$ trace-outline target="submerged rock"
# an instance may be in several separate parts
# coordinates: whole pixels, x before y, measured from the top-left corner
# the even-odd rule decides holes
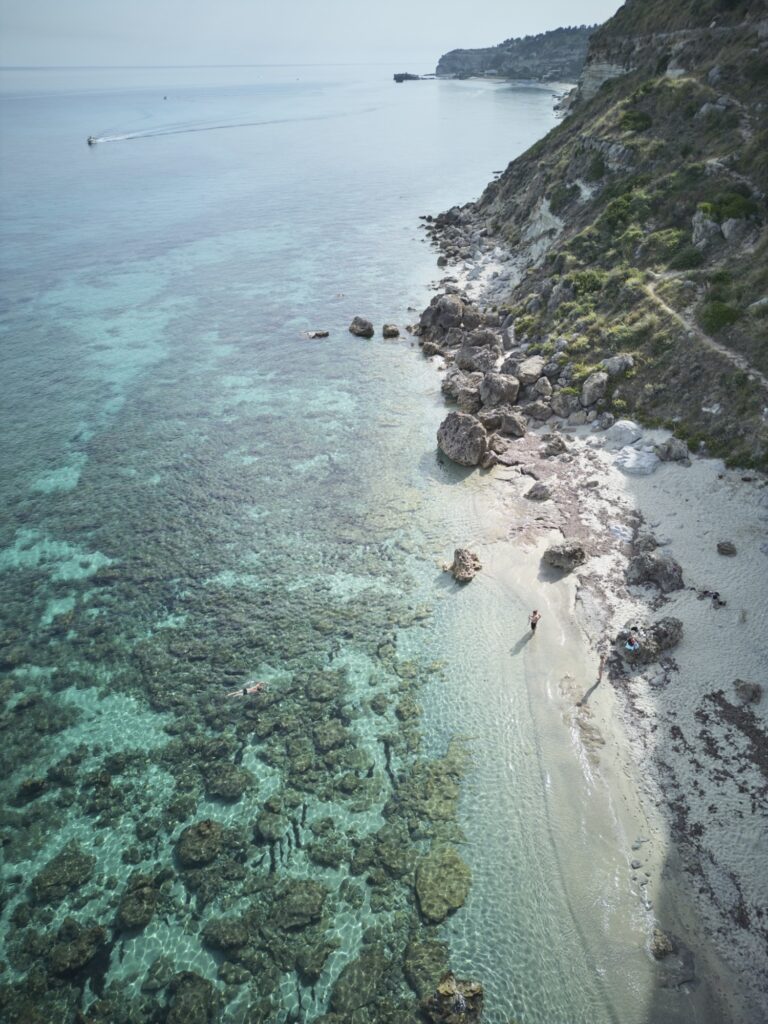
[[[743,704],[752,703],[757,703],[761,700],[763,689],[759,683],[737,679],[732,683],[737,696]]]
[[[415,939],[410,942],[405,951],[403,969],[407,981],[416,994],[422,999],[432,994],[446,973],[446,967],[449,950],[447,944],[436,940],[419,941]]]
[[[449,971],[443,976],[434,993],[422,1002],[422,1011],[431,1024],[476,1024],[480,1021],[483,1007],[483,990],[481,985],[476,982],[459,980]]]
[[[214,1015],[214,991],[212,983],[194,973],[185,971],[175,975],[172,979],[169,986],[172,996],[172,1004],[166,1019],[166,1024],[210,1024]]]
[[[471,871],[453,847],[445,846],[432,849],[420,862],[416,874],[416,891],[421,912],[424,917],[431,922],[438,923],[464,904],[471,884]]]
[[[320,918],[328,893],[327,889],[320,883],[310,879],[289,879],[281,886],[273,915],[274,924],[285,930],[301,929]]]
[[[482,565],[477,555],[468,549],[464,548],[459,548],[455,550],[453,562],[449,565],[444,566],[444,571],[450,571],[455,579],[459,582],[464,583],[469,582],[482,567]]]
[[[721,541],[717,543],[717,552],[724,556],[734,556],[737,554],[737,550],[734,544],[730,541]]]
[[[134,930],[145,927],[151,920],[154,915],[158,898],[158,892],[149,876],[138,874],[131,877],[118,905],[117,918],[118,926],[123,929]]]
[[[176,848],[176,854],[183,867],[199,867],[210,863],[221,853],[223,826],[218,822],[207,819],[189,826],[181,833]]]
[[[51,970],[55,975],[66,976],[76,973],[92,960],[106,940],[106,933],[103,928],[97,926],[85,927],[72,918],[66,917],[59,929],[54,943],[47,958]]]
[[[42,870],[34,879],[31,886],[31,892],[34,903],[45,905],[61,902],[69,893],[78,888],[91,878],[96,861],[95,857],[84,853],[76,842],[72,841],[65,846]]]
[[[364,949],[359,957],[348,964],[344,968],[333,986],[330,1003],[332,1010],[341,1015],[349,1015],[372,1002],[375,998],[389,965],[389,959],[384,950],[377,946]]]
[[[473,467],[479,464],[487,448],[487,434],[485,429],[475,417],[465,413],[453,412],[448,415],[439,427],[437,435],[438,445],[448,458],[461,465]]]

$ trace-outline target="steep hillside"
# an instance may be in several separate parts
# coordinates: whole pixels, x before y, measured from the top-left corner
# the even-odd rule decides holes
[[[442,56],[437,65],[436,74],[441,77],[466,77],[489,74],[512,79],[554,81],[576,81],[580,77],[584,64],[590,35],[594,27],[581,26],[561,29],[522,38],[511,38],[496,46],[478,49],[456,49]]]
[[[438,218],[435,233],[448,259],[512,254],[519,272],[489,293],[507,328],[506,344],[528,355],[540,353],[561,367],[552,379],[559,409],[610,356],[624,355],[625,372],[611,376],[599,409],[673,427],[678,434],[737,465],[768,468],[768,258],[768,5],[762,0],[631,0],[592,37],[580,94],[569,118],[506,169],[476,203]]]

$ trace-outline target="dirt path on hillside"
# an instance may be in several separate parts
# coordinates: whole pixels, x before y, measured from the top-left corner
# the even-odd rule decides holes
[[[674,309],[662,298],[656,293],[654,285],[659,282],[670,279],[678,275],[666,274],[643,285],[643,289],[646,294],[656,305],[685,329],[689,336],[693,336],[707,348],[723,357],[735,367],[749,375],[768,392],[768,378],[762,373],[751,365],[744,356],[730,349],[713,339],[696,325],[692,318],[680,313]]]

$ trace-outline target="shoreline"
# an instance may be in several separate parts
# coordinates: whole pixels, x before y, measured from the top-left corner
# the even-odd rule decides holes
[[[570,610],[596,676],[599,651],[611,650],[601,686],[590,689],[568,674],[560,682],[560,692],[546,695],[563,709],[563,719],[584,750],[584,771],[593,771],[623,815],[653,838],[626,851],[632,888],[660,931],[648,935],[647,956],[653,943],[660,992],[689,991],[696,1020],[730,1019],[736,1024],[750,1024],[756,1013],[768,1014],[768,1002],[759,977],[767,965],[760,909],[768,892],[768,869],[761,867],[759,850],[768,836],[768,808],[765,797],[765,700],[744,704],[731,687],[736,677],[762,683],[759,637],[768,624],[763,579],[766,553],[758,517],[768,517],[768,481],[758,473],[726,469],[721,461],[696,455],[692,462],[662,461],[652,476],[627,475],[614,463],[618,446],[592,424],[574,427],[554,416],[544,423],[528,417],[525,437],[514,440],[487,471],[488,484],[508,507],[516,503],[504,497],[504,489],[520,498],[536,479],[553,487],[551,498],[528,502],[530,515],[510,526],[506,539],[533,549],[547,530],[584,542],[588,560],[563,579],[549,578],[553,590],[568,593],[564,579],[575,583],[571,599],[560,606]],[[480,308],[493,301],[510,278],[504,262],[516,273],[514,254],[500,254],[490,238],[452,266],[436,289]],[[682,618],[684,635],[678,647],[645,666],[628,666],[614,642],[634,619],[648,625],[670,615]],[[663,556],[679,556],[685,589],[664,594],[650,580],[639,586],[627,583],[626,568],[645,542]],[[671,437],[669,431],[640,429],[630,448],[651,450]],[[703,612],[719,615],[716,647],[702,644]],[[443,374],[453,363],[452,353],[424,349]],[[743,610],[732,609],[741,593],[748,594],[752,619],[745,635]],[[738,537],[736,558],[718,554],[715,543]],[[706,508],[718,484],[722,492],[716,512],[708,518]],[[563,449],[545,454],[551,437],[564,441]],[[716,607],[708,595],[721,589],[725,606]],[[697,544],[694,529],[711,537],[706,546]],[[745,829],[722,827],[741,815]],[[702,650],[710,679],[702,686]],[[745,831],[751,842],[751,858],[744,854]],[[728,896],[717,890],[723,879],[729,879]],[[693,735],[689,727],[704,720],[706,726]],[[665,1019],[660,1005],[653,1019]],[[733,753],[736,731],[741,747]]]

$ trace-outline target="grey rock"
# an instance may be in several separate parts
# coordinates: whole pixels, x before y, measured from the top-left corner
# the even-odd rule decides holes
[[[707,217],[702,210],[697,210],[692,219],[692,238],[694,246],[701,250],[706,248],[712,245],[723,241],[723,235],[719,224]]]
[[[544,457],[550,457],[559,455],[567,451],[567,444],[561,434],[554,433],[545,436],[545,446],[543,451]]]
[[[457,397],[457,406],[460,411],[465,413],[474,414],[478,412],[482,404],[480,394],[477,388],[464,387],[459,390]]]
[[[726,556],[734,556],[737,554],[737,550],[732,541],[721,541],[717,543],[717,550],[719,554]]]
[[[521,385],[532,385],[541,377],[546,361],[543,356],[535,355],[523,360],[518,366],[516,375]]]
[[[670,955],[676,952],[677,947],[672,939],[672,937],[657,927],[654,931],[650,946],[651,953],[656,960],[661,960]]]
[[[480,386],[479,393],[483,406],[497,406],[503,404],[513,405],[517,399],[519,390],[519,380],[513,376],[499,373],[486,373]]]
[[[589,376],[583,383],[580,396],[580,402],[583,407],[589,407],[605,396],[609,377],[607,373],[603,371],[597,371]]]
[[[653,452],[638,450],[630,446],[624,446],[617,454],[615,458],[616,465],[627,475],[649,475],[656,471],[661,463],[657,455]]]
[[[359,337],[370,338],[374,336],[374,329],[372,323],[368,320],[359,316],[355,316],[350,324],[349,329],[350,333]]]
[[[568,423],[574,426],[581,426],[587,424],[587,411],[584,409],[580,409],[572,413],[568,418]]]
[[[681,566],[670,556],[651,551],[637,554],[629,562],[626,573],[628,583],[635,585],[654,585],[663,593],[668,593],[682,589],[684,585]]]
[[[542,501],[550,499],[552,495],[550,488],[544,482],[537,482],[525,493],[524,498],[535,501]]]
[[[554,414],[563,418],[567,418],[575,412],[580,411],[581,407],[578,395],[557,391],[552,395],[551,402],[551,409]]]
[[[486,373],[494,371],[501,349],[493,349],[483,346],[474,346],[465,342],[456,353],[456,365],[461,369],[469,371],[477,371]]]
[[[654,450],[658,457],[663,461],[671,461],[688,462],[690,465],[690,453],[686,444],[681,440],[675,437],[671,437],[665,441],[654,446]]]
[[[485,429],[475,417],[464,413],[454,412],[448,415],[439,427],[437,435],[438,445],[447,457],[461,465],[468,466],[478,466],[487,448],[487,434]]]
[[[549,567],[564,571],[569,572],[586,561],[586,554],[582,546],[576,541],[565,540],[561,543],[553,545],[544,551],[542,559]]]
[[[614,423],[612,427],[606,432],[606,441],[611,447],[618,448],[633,444],[642,437],[642,429],[636,422],[624,419],[620,419]]]
[[[444,329],[461,326],[464,314],[464,305],[460,298],[455,295],[447,294],[439,297],[436,303],[435,308],[434,322],[438,326]]]
[[[390,324],[384,324],[382,328],[382,336],[387,339],[398,338],[400,335],[400,330],[396,325]]]
[[[602,364],[605,370],[611,378],[621,375],[634,366],[634,360],[632,356],[628,354],[618,354],[605,360]]]
[[[609,429],[614,425],[615,419],[614,415],[607,411],[602,411],[597,417],[594,423],[594,429],[604,431]]]
[[[523,412],[528,416],[539,421],[546,421],[552,414],[552,410],[548,401],[541,399],[528,404],[523,408]]]
[[[552,394],[553,390],[551,382],[546,376],[541,376],[533,386],[534,393],[548,399]]]
[[[466,583],[473,579],[477,572],[482,569],[482,565],[477,555],[467,548],[459,548],[455,549],[453,562],[449,565],[444,566],[445,571],[450,571],[456,581],[462,583]]]
[[[499,428],[500,432],[505,435],[519,438],[524,436],[527,432],[527,426],[525,418],[521,413],[515,410],[504,411]]]

